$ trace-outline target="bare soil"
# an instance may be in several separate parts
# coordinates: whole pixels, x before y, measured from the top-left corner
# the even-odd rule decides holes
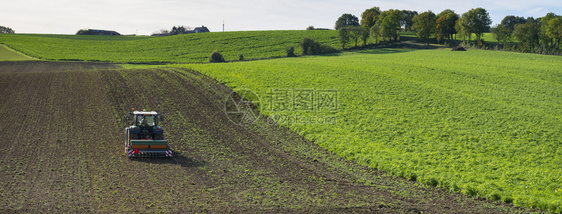
[[[18,63],[0,63],[0,130],[0,213],[54,213],[67,212],[78,213],[101,212],[154,212],[317,213],[499,213],[521,211],[510,205],[476,199],[388,175],[381,171],[361,166],[337,156],[285,128],[269,125],[263,119],[250,126],[239,126],[229,120],[224,111],[224,102],[232,90],[205,76],[193,71],[174,69],[134,70],[107,70],[119,67],[109,64],[81,63],[22,62]],[[133,107],[137,109],[155,110],[164,113],[166,121],[161,124],[174,152],[172,159],[128,159],[124,152],[124,116]]]

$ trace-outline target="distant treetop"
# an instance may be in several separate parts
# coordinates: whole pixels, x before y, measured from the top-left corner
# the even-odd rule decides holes
[[[75,34],[78,35],[104,35],[117,36],[121,35],[121,34],[115,31],[104,30],[90,29],[81,29]]]
[[[0,34],[14,34],[15,32],[14,30],[8,27],[2,26],[0,26]]]
[[[336,30],[350,26],[359,26],[359,18],[351,14],[343,14],[341,17],[340,16],[336,22],[335,27]]]

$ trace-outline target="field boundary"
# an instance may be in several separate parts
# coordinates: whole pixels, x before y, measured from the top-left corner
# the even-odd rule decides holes
[[[26,55],[11,48],[3,44],[0,44],[0,53],[0,61],[30,61],[39,60],[39,59]]]

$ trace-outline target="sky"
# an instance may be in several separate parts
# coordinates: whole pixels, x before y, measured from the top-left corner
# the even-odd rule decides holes
[[[549,11],[562,16],[562,0],[485,0],[467,1],[433,0],[424,1],[414,0],[294,0],[215,0],[211,1],[199,0],[17,0],[0,0],[1,9],[0,16],[0,26],[10,27],[17,33],[66,34],[74,34],[81,29],[95,29],[114,30],[122,34],[149,35],[161,29],[170,29],[174,26],[188,26],[192,27],[207,26],[211,32],[223,31],[223,22],[225,31],[274,30],[302,30],[309,26],[313,26],[317,28],[334,28],[335,21],[344,13],[349,13],[359,17],[364,10],[376,6],[384,10],[392,9],[409,10],[421,12],[430,10],[437,14],[445,9],[453,9],[456,13],[461,14],[473,8],[482,7],[488,11],[494,24],[498,24],[506,15],[542,17]]]

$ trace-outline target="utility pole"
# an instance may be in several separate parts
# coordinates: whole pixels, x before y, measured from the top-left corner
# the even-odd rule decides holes
[[[223,33],[225,28],[224,20],[223,21]]]

